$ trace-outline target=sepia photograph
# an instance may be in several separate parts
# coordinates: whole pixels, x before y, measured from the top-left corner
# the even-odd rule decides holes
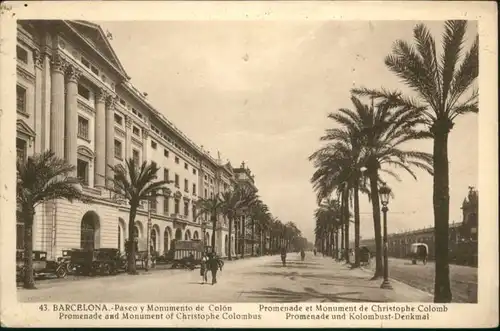
[[[311,303],[315,314],[328,313],[330,320],[389,320],[396,319],[429,320],[432,313],[447,313],[449,304],[478,304],[480,286],[481,254],[487,254],[479,234],[480,154],[485,146],[480,145],[480,114],[494,120],[497,111],[480,103],[479,62],[482,39],[477,18],[443,19],[326,19],[105,19],[80,16],[16,18],[11,50],[14,66],[9,84],[15,85],[15,112],[2,104],[2,113],[10,112],[16,123],[9,124],[13,173],[2,170],[2,177],[15,177],[15,231],[2,246],[2,256],[15,255],[15,299],[19,304],[35,304],[58,313],[59,320],[77,320],[81,310],[93,313],[107,310],[106,303],[118,303],[110,309],[123,319],[155,319],[152,315],[171,310],[164,303],[189,304],[206,303],[208,312],[222,313],[222,320],[262,319],[258,313],[235,309],[225,304],[254,303],[258,312],[277,312],[277,304]],[[374,318],[363,317],[334,304],[369,304]],[[385,309],[383,305],[417,303],[415,310]],[[128,306],[148,302],[151,316]],[[287,320],[306,319],[304,312],[285,315]],[[181,319],[196,319],[189,308]],[[497,233],[497,224],[481,223]],[[2,215],[2,228],[10,217]],[[3,4],[2,16],[9,12]]]

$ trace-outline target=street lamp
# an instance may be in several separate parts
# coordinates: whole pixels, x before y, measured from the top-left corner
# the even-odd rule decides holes
[[[382,285],[381,283],[381,288],[386,289],[392,289],[389,279],[388,274],[389,274],[388,267],[388,245],[387,222],[387,213],[388,209],[387,204],[388,206],[391,190],[384,182],[383,185],[379,190],[379,194],[382,205],[383,219],[384,224],[383,225],[383,237],[384,251],[383,249],[384,257],[384,279]]]

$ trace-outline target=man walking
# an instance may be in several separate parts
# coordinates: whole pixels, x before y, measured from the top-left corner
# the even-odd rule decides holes
[[[211,253],[209,256],[208,263],[208,268],[211,272],[212,276],[212,285],[216,284],[217,282],[217,277],[216,279],[218,269],[220,268],[217,255],[215,253]]]

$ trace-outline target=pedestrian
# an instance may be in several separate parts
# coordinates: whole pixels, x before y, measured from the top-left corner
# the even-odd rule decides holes
[[[287,252],[286,248],[283,247],[281,251],[281,255],[282,265],[285,266],[286,266],[286,260]]]
[[[208,269],[207,271],[208,258],[206,254],[204,253],[202,254],[200,270],[200,275],[202,278],[202,284],[206,283],[207,281],[207,275]]]
[[[222,270],[222,268],[219,263],[219,260],[216,254],[215,253],[211,253],[213,254],[210,254],[208,259],[207,266],[211,272],[212,276],[212,285],[213,285],[217,283],[217,272],[219,268]]]

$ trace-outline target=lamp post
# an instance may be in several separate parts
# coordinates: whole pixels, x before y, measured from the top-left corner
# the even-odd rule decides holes
[[[388,267],[388,245],[387,222],[387,215],[389,199],[391,191],[389,187],[388,188],[384,182],[383,185],[379,190],[380,197],[383,207],[382,206],[383,218],[383,242],[384,248],[383,246],[384,260],[384,279],[381,285],[381,289],[392,289],[392,285],[390,283],[388,275],[389,274]]]

